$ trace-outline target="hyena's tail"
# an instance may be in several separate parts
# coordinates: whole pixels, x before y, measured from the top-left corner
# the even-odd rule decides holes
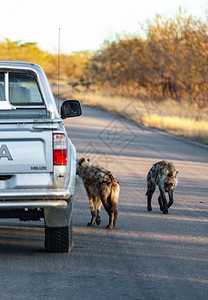
[[[120,191],[120,187],[118,182],[116,185],[112,185],[111,192],[111,194],[109,196],[111,200],[112,205],[114,202],[117,206]]]
[[[111,216],[113,215],[111,226],[110,228],[115,227],[117,219],[118,213],[118,201],[120,189],[120,187],[118,183],[115,187],[115,185],[113,186],[112,184],[111,192],[109,196],[108,197],[108,203],[110,203],[109,210],[109,216]],[[109,223],[110,225],[110,220]]]
[[[111,203],[111,209],[114,210],[112,211],[117,210],[117,205],[120,191],[120,187],[119,183],[115,177],[111,174],[111,172],[104,170],[105,175],[103,181],[103,183],[107,184],[107,185],[110,189],[110,193],[108,197],[108,203]]]

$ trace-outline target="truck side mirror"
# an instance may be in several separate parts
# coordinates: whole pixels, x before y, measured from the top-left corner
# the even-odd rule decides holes
[[[64,119],[71,117],[81,116],[80,115],[82,114],[82,110],[80,102],[77,100],[67,100],[63,102],[61,108],[61,118]]]

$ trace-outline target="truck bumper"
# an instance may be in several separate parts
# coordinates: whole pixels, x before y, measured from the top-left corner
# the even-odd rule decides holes
[[[51,201],[47,200],[43,201],[39,200],[37,201],[0,201],[0,210],[20,209],[25,209],[46,208],[63,208],[61,209],[67,208],[68,203],[64,200],[53,200]]]
[[[71,195],[69,191],[67,189],[57,190],[59,189],[43,190],[36,190],[16,189],[10,190],[0,190],[0,202],[6,200],[17,200],[18,203],[18,199],[21,200],[34,200],[32,199],[41,200],[65,200],[69,199]]]
[[[40,208],[44,210],[44,215],[45,225],[49,227],[64,227],[69,226],[72,216],[72,200],[73,198],[68,190],[65,189],[61,190],[27,190],[16,189],[12,190],[8,190],[0,191],[0,209],[3,213],[4,210],[25,209],[31,209]]]

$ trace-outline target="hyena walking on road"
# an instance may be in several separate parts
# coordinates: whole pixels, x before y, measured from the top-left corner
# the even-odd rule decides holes
[[[172,205],[174,200],[173,197],[173,193],[174,189],[177,185],[178,181],[178,170],[177,172],[174,166],[171,162],[163,161],[161,161],[154,164],[149,171],[147,177],[147,209],[148,211],[152,211],[151,200],[156,187],[156,185],[158,185],[160,192],[160,194],[158,198],[158,202],[160,207],[160,210],[165,214],[169,213],[168,212],[168,208]],[[166,198],[165,194],[167,192],[169,197],[169,201],[168,204]]]
[[[77,160],[77,174],[82,180],[86,190],[89,200],[90,204],[91,216],[92,216],[91,220],[88,224],[88,226],[93,226],[96,220],[97,225],[100,225],[101,221],[100,214],[100,209],[102,203],[104,207],[109,216],[109,223],[105,228],[111,229],[115,227],[118,213],[118,200],[120,189],[119,183],[116,179],[112,174],[112,173],[98,166],[93,165],[85,158],[83,157]]]

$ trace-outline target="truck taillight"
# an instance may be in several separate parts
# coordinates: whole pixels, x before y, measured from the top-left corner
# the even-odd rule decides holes
[[[53,147],[53,165],[67,165],[67,153],[66,136],[63,134],[54,134],[53,137],[54,137],[53,142],[54,140]]]
[[[66,165],[67,163],[67,150],[65,149],[62,150],[56,149],[55,148],[53,153],[54,157],[53,164],[56,165]]]

